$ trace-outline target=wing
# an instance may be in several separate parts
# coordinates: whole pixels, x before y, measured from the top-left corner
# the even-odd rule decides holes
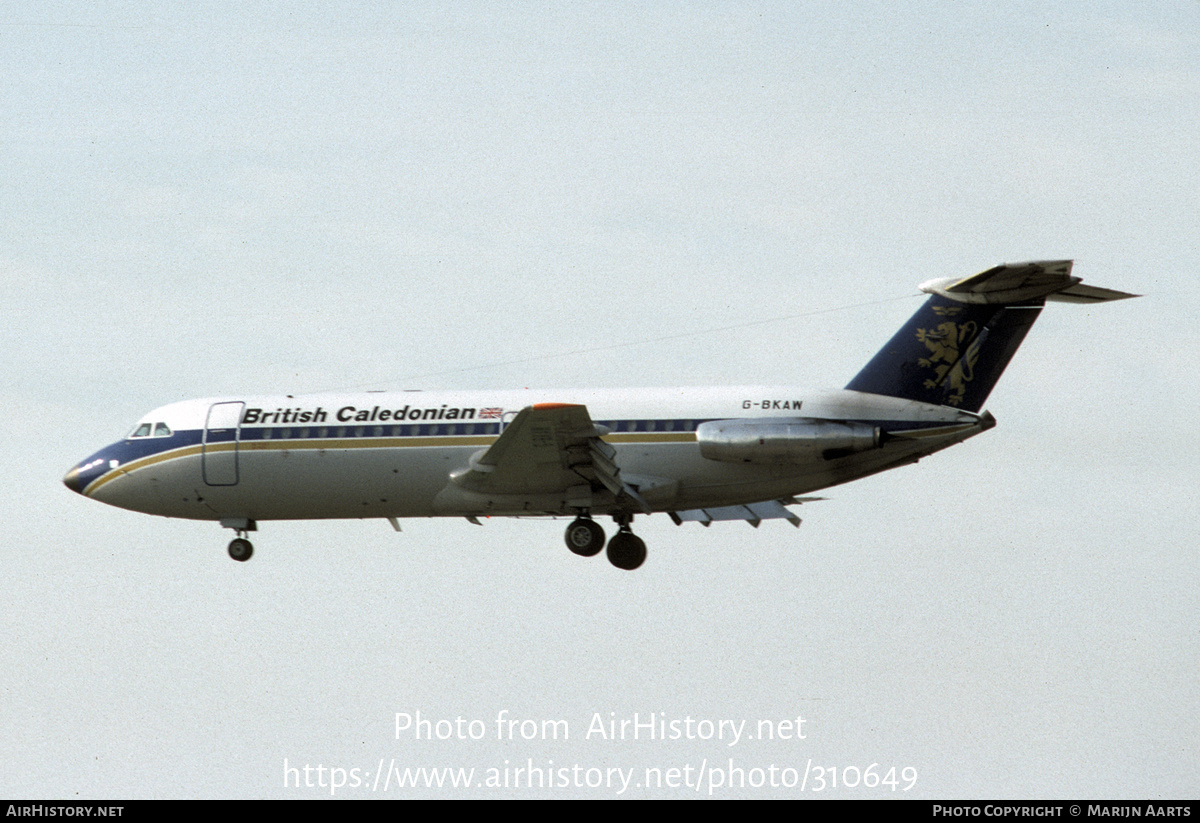
[[[578,404],[544,403],[527,407],[517,414],[491,446],[470,459],[468,468],[451,474],[454,483],[467,490],[489,494],[522,495],[578,492],[575,496],[584,502],[594,492],[608,491],[617,499],[625,498],[626,505],[649,513],[650,508],[637,492],[620,478],[620,472],[614,460],[616,451],[600,438],[608,431],[592,422],[586,407]],[[591,506],[586,501],[580,508]]]

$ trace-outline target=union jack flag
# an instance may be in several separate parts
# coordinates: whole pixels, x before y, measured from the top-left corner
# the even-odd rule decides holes
[[[481,419],[493,419],[501,417],[503,409],[498,407],[491,407],[480,409],[478,416]]]

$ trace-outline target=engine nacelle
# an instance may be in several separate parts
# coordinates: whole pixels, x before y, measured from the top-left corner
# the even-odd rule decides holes
[[[835,421],[807,418],[783,419],[737,419],[704,422],[697,427],[696,435],[702,456],[713,461],[760,463],[796,463],[822,459],[832,459],[879,447],[881,442],[881,429],[863,423]]]

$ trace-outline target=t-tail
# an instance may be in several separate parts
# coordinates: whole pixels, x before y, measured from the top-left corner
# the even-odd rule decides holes
[[[1083,285],[1080,278],[1071,275],[1072,260],[1004,264],[967,278],[930,280],[919,287],[932,295],[845,388],[851,390],[915,400],[978,412],[1040,313],[1046,301],[1086,303],[1102,302],[1138,296],[1127,293]]]

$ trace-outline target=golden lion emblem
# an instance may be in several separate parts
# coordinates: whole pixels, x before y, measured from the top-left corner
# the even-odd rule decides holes
[[[948,319],[932,329],[917,328],[916,337],[930,351],[930,357],[917,360],[919,366],[934,369],[935,377],[926,379],[923,384],[925,388],[936,388],[948,384],[950,389],[945,402],[950,405],[958,405],[964,398],[967,386],[974,376],[974,367],[979,355],[977,340],[978,326],[976,322],[958,323]],[[956,307],[935,307],[934,311],[944,317],[952,317],[960,312]]]

